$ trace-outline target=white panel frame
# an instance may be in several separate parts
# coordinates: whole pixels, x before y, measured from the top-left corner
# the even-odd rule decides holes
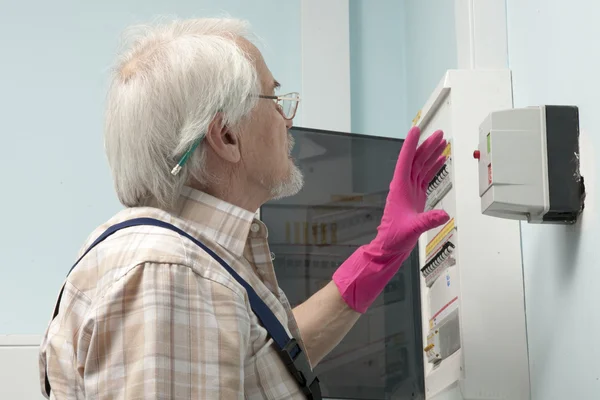
[[[454,217],[457,225],[459,244],[456,249],[459,286],[459,312],[461,335],[461,349],[434,369],[424,356],[426,367],[426,387],[427,399],[462,399],[466,400],[491,399],[530,400],[529,368],[519,222],[489,217],[481,214],[478,190],[478,165],[472,154],[479,142],[479,125],[491,111],[512,108],[512,87],[510,70],[449,70],[423,108],[420,120],[415,122],[423,130],[422,141],[437,129],[442,129],[452,142],[453,168],[453,190],[448,194],[456,197]],[[422,310],[424,347],[429,329],[428,289],[422,277]],[[423,265],[428,237],[424,234],[419,243],[421,261]]]
[[[302,75],[302,126],[312,128],[347,132],[351,131],[350,66],[349,15],[349,0],[301,0],[301,7]]]

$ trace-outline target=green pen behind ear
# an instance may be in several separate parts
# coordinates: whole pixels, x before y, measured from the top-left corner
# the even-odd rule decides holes
[[[202,135],[197,139],[195,140],[190,148],[182,157],[176,166],[172,169],[171,173],[176,176],[181,170],[183,166],[187,161],[191,155],[195,150],[198,146],[204,137],[204,135]]]
[[[205,134],[202,134],[195,140],[190,148],[182,157],[176,166],[172,169],[171,173],[176,176],[181,170],[183,166],[187,161],[190,156],[191,156],[205,136]],[[218,113],[224,112],[223,111],[223,110],[219,109]]]

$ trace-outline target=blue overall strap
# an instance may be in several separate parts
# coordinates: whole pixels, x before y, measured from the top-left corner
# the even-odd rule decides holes
[[[179,228],[163,221],[151,218],[136,218],[119,223],[110,227],[95,240],[70,269],[69,274],[92,249],[107,238],[118,231],[126,228],[143,225],[160,227],[173,231],[195,243],[214,259],[239,283],[244,287],[248,295],[251,307],[253,311],[274,341],[281,357],[287,368],[298,383],[309,400],[318,400],[322,398],[320,389],[319,380],[315,373],[311,370],[310,365],[306,356],[294,338],[290,338],[278,319],[247,282],[220,257],[205,245],[198,240]],[[64,289],[64,285],[59,295],[55,308],[53,318],[57,316]],[[48,397],[51,390],[48,377],[46,372],[45,386]]]

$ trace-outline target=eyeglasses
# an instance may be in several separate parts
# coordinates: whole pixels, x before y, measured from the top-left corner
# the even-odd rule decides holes
[[[292,120],[295,116],[300,100],[300,95],[296,92],[289,93],[279,96],[259,95],[258,97],[260,98],[273,100],[277,105],[280,111],[284,118],[288,120]]]

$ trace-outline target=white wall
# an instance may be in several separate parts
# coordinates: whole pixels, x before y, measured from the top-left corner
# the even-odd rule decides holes
[[[598,212],[600,201],[598,197],[600,140],[600,99],[596,91],[600,59],[596,43],[600,33],[597,17],[600,13],[600,3],[590,0],[553,1],[543,0],[507,0],[508,22],[509,64],[513,71],[514,103],[516,107],[544,104],[572,104],[580,107],[581,149],[581,172],[584,177],[587,191],[586,207],[581,222],[574,226],[538,226],[522,224],[522,236],[531,375],[533,400],[596,399],[600,397],[600,371],[597,360],[600,356],[600,348],[594,345],[600,326],[600,293],[597,280],[598,261],[596,240],[600,235]]]

